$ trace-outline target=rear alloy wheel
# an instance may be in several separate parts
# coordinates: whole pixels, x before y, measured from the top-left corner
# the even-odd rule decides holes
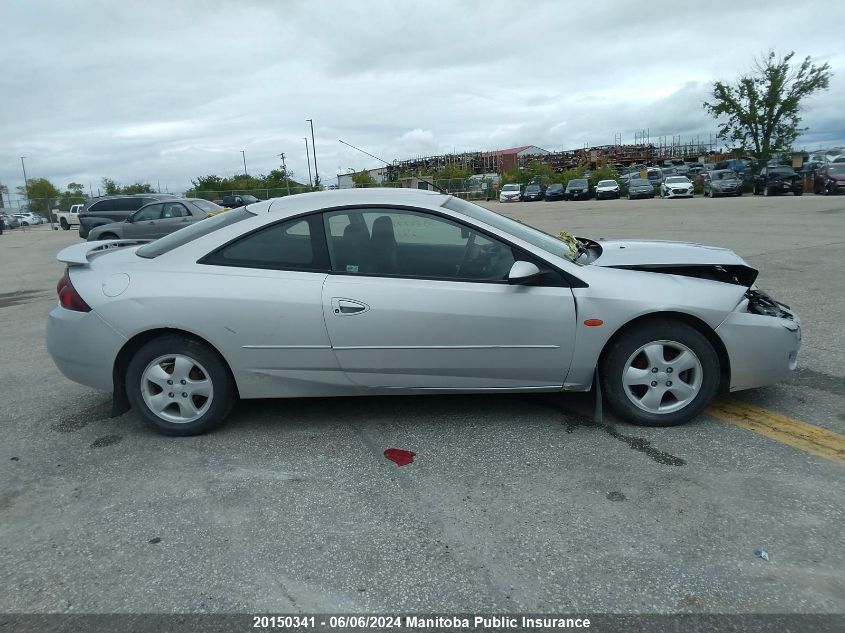
[[[648,323],[625,333],[616,340],[605,355],[601,370],[602,383],[610,406],[622,417],[635,424],[650,426],[673,426],[687,422],[703,411],[713,398],[719,386],[720,368],[718,357],[710,342],[695,328],[680,322]]]
[[[215,352],[202,343],[183,336],[171,335],[152,340],[136,352],[129,364],[126,374],[126,390],[130,403],[151,425],[163,434],[184,436],[204,433],[219,425],[229,413],[234,401],[234,388],[225,363]]]

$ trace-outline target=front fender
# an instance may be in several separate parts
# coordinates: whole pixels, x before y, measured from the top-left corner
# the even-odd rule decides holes
[[[742,300],[747,289],[743,286],[669,274],[594,267],[581,273],[589,288],[572,288],[576,303],[576,327],[573,360],[564,384],[565,390],[580,391],[589,389],[601,354],[609,340],[622,328],[635,319],[653,314],[675,313],[694,318],[715,331]],[[587,326],[584,321],[600,319],[602,326]]]

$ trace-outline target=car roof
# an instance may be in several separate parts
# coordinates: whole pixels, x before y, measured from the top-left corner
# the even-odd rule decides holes
[[[341,189],[290,195],[272,199],[249,205],[249,210],[258,213],[265,211],[284,212],[291,209],[300,210],[347,206],[348,205],[385,204],[416,205],[432,208],[440,207],[450,195],[439,192],[408,188],[388,187],[374,188]]]

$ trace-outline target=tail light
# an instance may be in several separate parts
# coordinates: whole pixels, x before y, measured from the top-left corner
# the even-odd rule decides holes
[[[91,309],[75,289],[69,277],[69,271],[67,268],[64,274],[57,284],[57,292],[60,304],[65,309],[82,312],[90,312]]]

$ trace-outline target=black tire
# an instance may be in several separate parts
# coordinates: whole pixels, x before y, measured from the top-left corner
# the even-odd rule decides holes
[[[132,408],[139,412],[150,425],[162,434],[176,436],[187,436],[205,433],[220,425],[224,421],[234,404],[236,393],[227,365],[218,353],[203,343],[188,337],[174,334],[162,336],[147,343],[138,350],[131,359],[127,368],[125,382],[126,392]],[[164,419],[152,411],[146,403],[142,394],[142,376],[147,367],[156,359],[170,354],[187,356],[202,366],[207,373],[212,385],[211,403],[205,413],[195,420],[188,422],[175,422]],[[177,400],[179,386],[174,385]]]
[[[98,240],[102,241],[103,240],[114,240],[119,239],[117,235],[113,233],[104,233],[99,236]]]
[[[634,424],[649,426],[673,426],[685,423],[701,413],[709,404],[717,392],[720,381],[720,365],[718,356],[707,338],[693,327],[679,321],[648,321],[639,326],[634,326],[617,337],[605,351],[600,369],[603,392],[611,408],[624,419]],[[669,341],[682,344],[696,356],[701,366],[701,382],[698,392],[687,405],[676,411],[665,413],[653,413],[640,408],[628,397],[622,378],[629,358],[642,346],[655,341]]]
[[[803,191],[797,191],[793,193],[795,194],[793,195],[797,196],[801,196],[803,195]]]
[[[64,217],[60,219],[60,225],[62,229],[66,231],[70,229],[70,226],[65,218]]]
[[[736,193],[736,197],[740,197],[744,194],[742,193],[744,192],[740,191]]]

